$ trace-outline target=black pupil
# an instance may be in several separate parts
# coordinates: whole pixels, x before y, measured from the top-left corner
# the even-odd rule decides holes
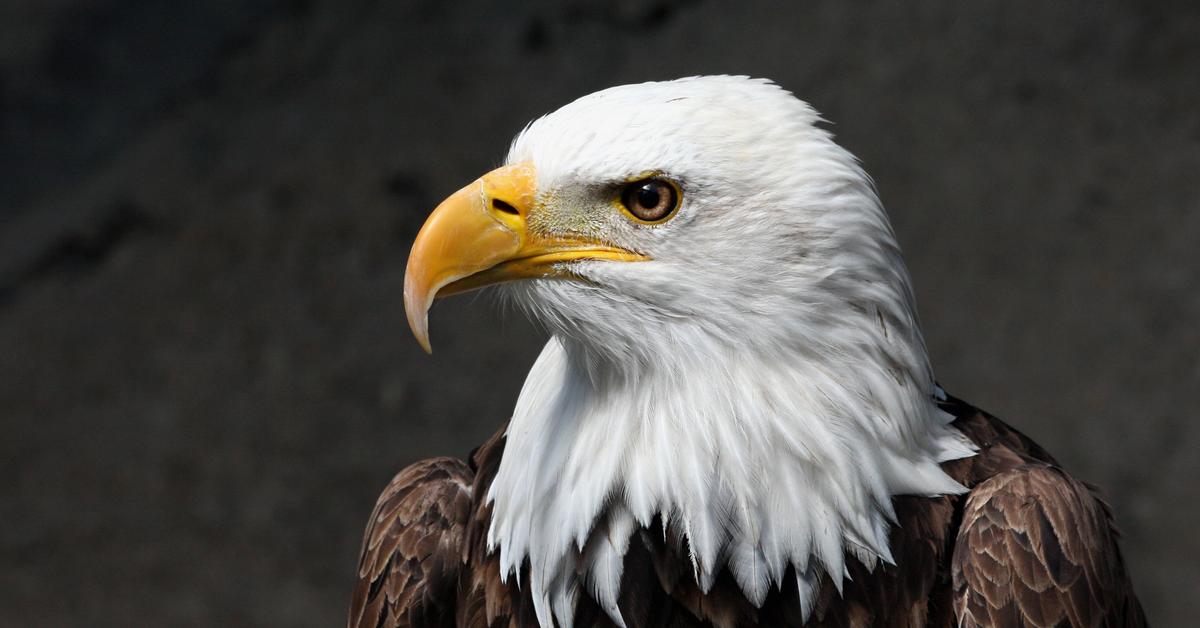
[[[639,205],[644,208],[651,209],[656,208],[659,204],[661,200],[661,190],[659,186],[653,183],[646,183],[638,189],[636,198]]]

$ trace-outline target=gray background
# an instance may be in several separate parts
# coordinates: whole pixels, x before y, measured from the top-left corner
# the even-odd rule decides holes
[[[0,19],[0,472],[0,625],[332,626],[341,622],[363,525],[379,489],[404,464],[432,454],[462,454],[502,421],[543,338],[522,320],[495,312],[486,298],[441,302],[432,316],[435,356],[424,356],[406,330],[401,300],[403,267],[414,232],[437,200],[499,162],[512,134],[527,120],[587,92],[613,84],[701,73],[743,73],[771,77],[815,105],[876,178],[910,261],[938,377],[948,389],[1008,419],[1046,445],[1076,474],[1104,488],[1125,534],[1124,546],[1149,615],[1159,625],[1190,626],[1200,614],[1199,424],[1189,401],[1200,386],[1200,6],[1190,2],[806,2],[775,6],[668,1],[514,3],[299,0],[209,1],[3,0]]]

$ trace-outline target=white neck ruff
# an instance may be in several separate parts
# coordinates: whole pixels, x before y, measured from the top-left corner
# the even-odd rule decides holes
[[[749,600],[760,606],[772,586],[781,586],[789,565],[795,568],[804,615],[812,609],[822,571],[841,589],[847,553],[872,568],[877,560],[892,561],[887,539],[893,496],[955,494],[966,490],[942,471],[938,463],[971,455],[973,446],[948,424],[953,418],[936,407],[933,384],[920,377],[899,377],[871,354],[845,356],[842,361],[694,352],[632,378],[595,363],[582,348],[557,336],[549,341],[527,378],[510,423],[502,461],[487,496],[494,508],[487,546],[499,551],[503,578],[518,573],[527,559],[533,600],[541,626],[570,627],[581,588],[586,590],[618,625],[624,625],[617,604],[624,555],[637,528],[650,526],[656,516],[686,536],[697,582],[707,592],[720,570],[727,566]]]

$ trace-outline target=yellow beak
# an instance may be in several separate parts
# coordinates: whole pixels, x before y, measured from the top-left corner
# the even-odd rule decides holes
[[[404,288],[404,300],[409,325],[417,340],[427,352],[431,352],[428,331],[428,311],[434,299],[505,281],[528,278],[571,276],[561,268],[561,263],[581,259],[636,261],[649,259],[638,254],[588,239],[542,236],[527,230],[527,219],[536,202],[536,172],[531,164],[517,163],[494,170],[450,196],[437,207],[418,233],[408,260]]]

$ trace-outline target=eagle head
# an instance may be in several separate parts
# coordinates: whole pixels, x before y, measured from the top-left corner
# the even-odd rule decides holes
[[[557,334],[588,350],[593,357],[628,367],[655,366],[679,351],[822,351],[832,343],[824,320],[847,310],[875,317],[878,333],[917,335],[908,279],[895,240],[870,181],[850,154],[835,144],[812,108],[769,81],[720,76],[616,87],[584,97],[530,124],[514,141],[505,165],[463,188],[438,207],[416,239],[406,276],[405,296],[410,325],[428,351],[427,311],[434,298],[506,281],[504,294]],[[926,380],[920,364],[903,364]]]

